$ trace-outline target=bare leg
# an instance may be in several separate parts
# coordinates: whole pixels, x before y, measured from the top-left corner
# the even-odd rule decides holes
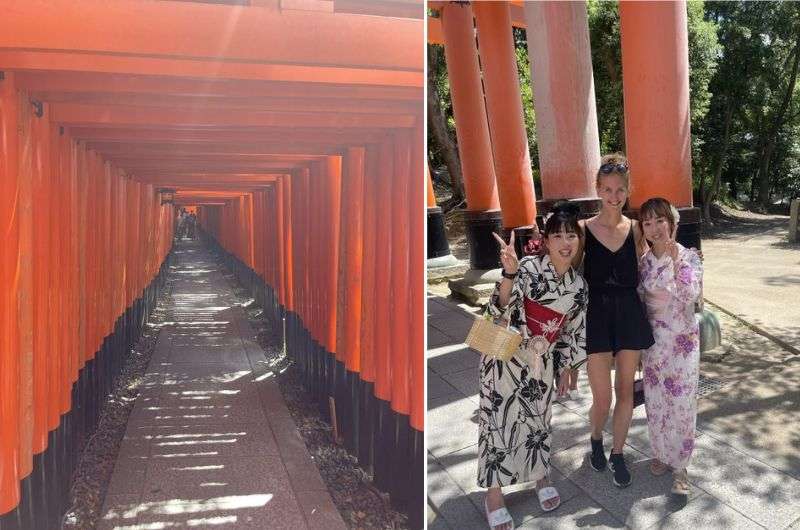
[[[577,390],[577,387],[579,375],[579,370],[575,369],[574,370],[570,370],[569,375],[569,389],[572,390]]]
[[[621,350],[616,354],[615,387],[615,403],[613,417],[613,446],[612,453],[621,454],[631,422],[633,403],[633,383],[636,369],[639,363],[640,351],[636,350]]]
[[[611,403],[611,376],[610,372],[613,360],[611,352],[605,352],[601,353],[593,353],[588,356],[587,369],[588,377],[593,400],[590,412],[591,434],[593,439],[598,440],[602,438],[602,432],[608,417]]]
[[[486,499],[486,503],[489,513],[490,513],[505,506],[503,497],[501,487],[492,487],[487,489]],[[494,527],[494,530],[510,530],[512,524],[508,523]]]

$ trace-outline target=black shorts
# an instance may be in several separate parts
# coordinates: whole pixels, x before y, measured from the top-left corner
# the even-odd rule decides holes
[[[590,286],[588,296],[587,321],[587,353],[611,352],[614,356],[619,350],[641,350],[651,347],[655,342],[650,324],[646,316],[643,305],[635,289],[592,289]]]

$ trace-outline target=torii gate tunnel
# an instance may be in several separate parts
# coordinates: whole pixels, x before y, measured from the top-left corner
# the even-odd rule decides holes
[[[0,528],[51,527],[66,507],[70,477],[83,444],[95,428],[102,401],[152,309],[166,274],[178,206],[194,207],[206,243],[218,249],[273,322],[285,325],[287,350],[321,409],[328,412],[331,397],[345,444],[397,506],[409,512],[413,526],[421,527],[423,504],[423,321],[424,315],[423,10],[422,1],[300,0],[173,1],[5,0],[0,11],[0,367]]]

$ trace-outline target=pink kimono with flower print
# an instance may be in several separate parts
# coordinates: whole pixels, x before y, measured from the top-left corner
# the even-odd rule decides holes
[[[650,250],[641,258],[639,293],[646,306],[656,344],[643,352],[642,361],[648,428],[653,456],[675,469],[686,469],[693,450],[697,408],[697,389],[699,374],[699,331],[694,312],[695,303],[700,295],[702,279],[702,263],[696,253],[679,245],[678,266],[676,271],[671,257],[666,254],[659,259]]]

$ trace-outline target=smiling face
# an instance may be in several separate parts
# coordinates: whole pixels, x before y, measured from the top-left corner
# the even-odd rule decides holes
[[[547,246],[548,254],[552,261],[561,263],[570,262],[576,256],[579,246],[579,235],[573,231],[567,231],[566,226],[562,226],[559,230],[553,232],[546,236],[545,241]]]
[[[643,218],[641,222],[644,235],[647,240],[657,245],[662,243],[669,239],[672,233],[673,227],[670,219],[663,215],[651,215]]]
[[[612,173],[607,175],[602,175],[597,182],[597,190],[598,196],[602,201],[602,208],[608,208],[614,210],[621,211],[624,206],[629,194],[628,183],[625,177],[616,173]]]

